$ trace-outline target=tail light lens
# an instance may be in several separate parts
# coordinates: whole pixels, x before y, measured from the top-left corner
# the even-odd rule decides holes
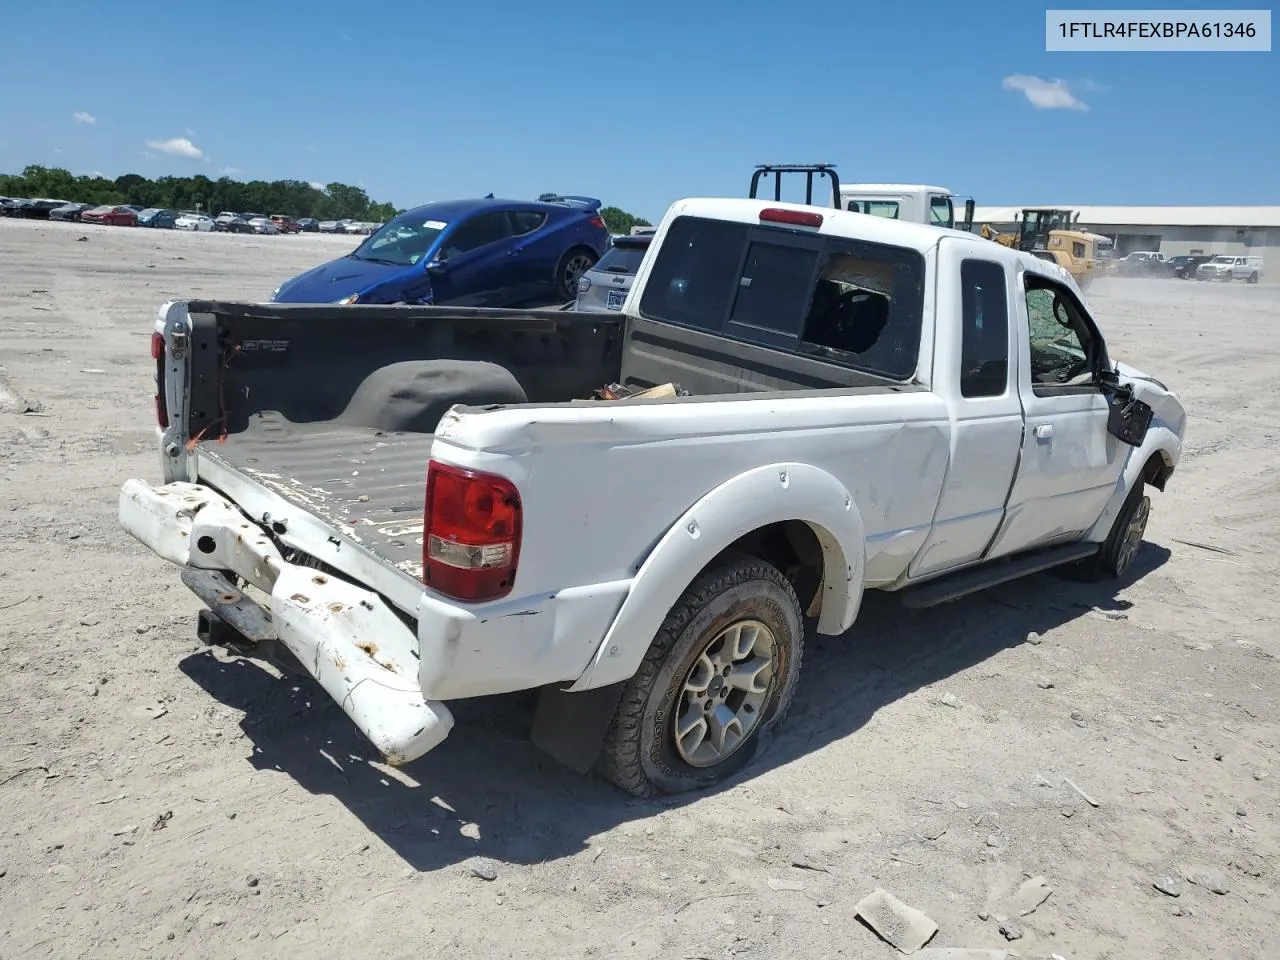
[[[591,225],[599,229],[606,229],[606,224],[602,217],[597,215],[590,218]]]
[[[520,549],[522,530],[522,507],[517,489],[507,478],[430,461],[428,469],[424,519],[423,582],[436,591],[459,600],[475,602],[499,599],[512,591]]]
[[[156,364],[156,380],[155,409],[158,426],[165,430],[169,425],[166,402],[164,396],[164,372],[165,340],[163,335],[157,332],[153,332],[151,338],[151,355]]]

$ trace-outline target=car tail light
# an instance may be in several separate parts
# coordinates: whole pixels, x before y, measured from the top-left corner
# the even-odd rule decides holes
[[[604,219],[598,215],[590,217],[590,224],[599,229],[607,229]]]
[[[521,543],[522,529],[522,507],[517,489],[507,478],[430,461],[428,469],[424,517],[423,580],[427,586],[455,599],[473,602],[492,600],[506,596],[512,590]]]
[[[156,364],[156,393],[154,399],[156,416],[158,425],[163,429],[169,426],[167,407],[164,396],[164,370],[165,340],[164,335],[154,331],[151,338],[151,355]]]
[[[799,226],[820,227],[823,222],[823,215],[818,213],[780,208],[764,208],[759,215],[759,220],[766,222],[773,222]]]

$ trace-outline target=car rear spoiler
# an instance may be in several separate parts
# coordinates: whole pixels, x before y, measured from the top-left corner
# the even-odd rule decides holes
[[[584,206],[592,213],[602,208],[602,201],[591,197],[571,195],[543,194],[537,199],[541,202],[559,203]]]

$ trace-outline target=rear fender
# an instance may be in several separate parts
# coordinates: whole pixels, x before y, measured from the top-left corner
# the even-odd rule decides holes
[[[823,595],[818,632],[830,635],[842,633],[855,619],[862,595],[865,564],[865,528],[852,495],[836,477],[810,464],[778,463],[754,469],[730,479],[701,498],[670,527],[638,569],[630,591],[592,661],[570,690],[581,691],[625,680],[635,673],[668,613],[698,574],[721,552],[748,533],[779,521],[798,520],[808,523],[822,546],[824,566]]]

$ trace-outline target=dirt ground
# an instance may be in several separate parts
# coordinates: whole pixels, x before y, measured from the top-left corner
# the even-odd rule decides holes
[[[0,957],[334,957],[887,958],[897,955],[854,916],[855,903],[880,886],[937,921],[932,947],[1008,948],[1027,958],[1251,958],[1280,956],[1278,824],[1280,463],[1280,287],[1104,280],[1089,297],[1117,355],[1177,388],[1190,410],[1186,453],[1167,493],[1153,495],[1153,516],[1135,574],[1120,584],[1086,585],[1049,573],[935,610],[910,613],[875,595],[847,638],[810,638],[794,710],[782,735],[737,783],[718,791],[660,802],[634,802],[603,783],[566,772],[528,746],[529,697],[463,704],[447,743],[399,774],[387,770],[322,691],[201,647],[193,634],[197,603],[170,568],[117,528],[117,489],[128,476],[158,477],[148,338],[156,309],[168,297],[265,298],[280,281],[353,245],[348,238],[199,235],[0,220],[0,810]],[[1003,891],[1039,876],[1053,892],[1024,917]]]

